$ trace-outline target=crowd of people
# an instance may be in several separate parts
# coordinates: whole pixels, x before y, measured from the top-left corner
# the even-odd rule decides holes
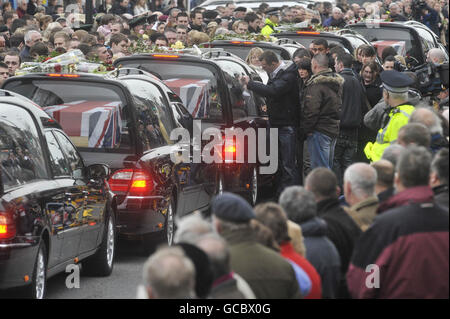
[[[293,61],[281,61],[273,52],[254,47],[245,61],[261,74],[262,82],[240,77],[243,90],[250,90],[265,98],[270,125],[277,128],[280,153],[279,176],[273,201],[253,207],[234,194],[219,195],[211,205],[212,221],[195,214],[179,221],[175,246],[160,248],[145,264],[142,296],[156,298],[449,298],[449,252],[448,123],[448,88],[437,83],[430,94],[436,103],[432,106],[421,99],[416,74],[408,71],[405,59],[392,47],[386,47],[379,58],[373,46],[362,44],[353,55],[323,39],[315,39],[308,48],[298,49],[293,55]],[[3,1],[0,20],[0,83],[16,73],[22,62],[36,61],[77,49],[90,60],[110,65],[114,59],[137,52],[139,45],[182,48],[209,42],[214,36],[248,34],[276,35],[276,27],[281,24],[309,21],[332,27],[342,27],[354,19],[379,18],[393,21],[418,20],[435,32],[444,44],[448,43],[448,1],[428,0],[419,5],[413,0],[365,2],[362,6],[338,0],[334,6],[328,2],[316,2],[307,8],[300,6],[273,9],[264,3],[254,11],[228,3],[213,10],[197,9],[186,12],[186,1],[164,0],[107,0],[94,9],[94,24],[85,24],[82,16],[85,12],[84,1],[49,0],[44,6],[41,0],[18,0],[13,2]],[[427,62],[442,66],[446,55],[438,48],[427,51]],[[368,286],[366,268],[375,264],[380,270],[380,279]]]
[[[143,281],[138,291],[138,298],[180,298],[255,299],[382,298],[449,298],[449,247],[448,182],[449,150],[443,148],[433,157],[427,148],[410,141],[409,146],[396,145],[398,149],[388,151],[384,158],[371,164],[356,163],[345,169],[343,193],[346,206],[342,205],[337,177],[330,169],[322,167],[314,169],[307,175],[304,186],[292,186],[285,188],[277,202],[262,203],[253,208],[242,197],[229,193],[217,196],[211,204],[211,217],[207,218],[197,212],[179,220],[174,246],[162,246],[147,260],[143,272]],[[422,109],[423,114],[414,114],[419,118],[431,115]],[[411,122],[412,130],[423,125]]]

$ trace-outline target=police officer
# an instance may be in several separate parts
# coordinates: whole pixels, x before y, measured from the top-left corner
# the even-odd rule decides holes
[[[280,11],[277,9],[270,9],[266,14],[267,17],[265,21],[265,25],[262,29],[261,32],[262,35],[269,36],[273,33],[275,32],[275,28],[277,27],[280,20]]]
[[[383,89],[383,97],[386,104],[389,105],[389,113],[387,122],[378,132],[375,143],[369,142],[366,146],[364,151],[368,159],[374,162],[380,160],[384,151],[388,146],[396,141],[399,129],[404,125],[408,124],[409,118],[415,108],[414,106],[408,103],[408,89],[414,82],[412,78],[405,74],[395,70],[383,71],[380,76],[381,78]]]

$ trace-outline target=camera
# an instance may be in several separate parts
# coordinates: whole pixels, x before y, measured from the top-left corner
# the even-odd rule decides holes
[[[435,64],[430,62],[417,67],[413,69],[413,71],[417,78],[417,84],[420,91],[423,95],[428,94],[438,94],[442,90],[442,86],[449,88],[449,63],[439,64]]]

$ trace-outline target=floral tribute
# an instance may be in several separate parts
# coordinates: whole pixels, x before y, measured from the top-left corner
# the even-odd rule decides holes
[[[20,69],[16,70],[16,75],[22,75],[30,73],[75,73],[79,72],[86,73],[98,73],[102,74],[114,70],[113,64],[106,64],[99,61],[92,61],[86,60],[84,54],[79,50],[74,50],[59,55],[55,52],[52,52],[51,56],[47,57],[39,57],[38,62],[22,62]]]

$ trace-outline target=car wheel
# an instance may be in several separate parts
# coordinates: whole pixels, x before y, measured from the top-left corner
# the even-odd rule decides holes
[[[253,206],[255,206],[258,199],[258,175],[256,166],[255,166],[252,171],[251,179],[250,184],[250,204]]]
[[[103,236],[102,242],[98,250],[95,255],[87,259],[83,264],[83,273],[88,275],[101,276],[109,276],[112,272],[114,264],[115,249],[116,243],[116,234],[114,214],[110,213],[108,218]]]
[[[176,205],[174,202],[173,198],[171,198],[168,205],[166,219],[164,227],[162,231],[146,234],[142,236],[142,246],[144,255],[149,255],[153,253],[159,245],[164,244],[171,246],[173,243],[174,235],[176,230],[175,219]]]
[[[47,285],[46,277],[47,273],[47,253],[45,244],[41,241],[36,259],[33,273],[31,286],[29,287],[27,292],[27,296],[36,299],[42,299],[45,297]]]
[[[216,195],[220,195],[223,194],[224,190],[224,178],[222,174],[220,173],[217,180],[216,193]]]
[[[165,238],[168,244],[170,247],[173,243],[174,236],[175,230],[175,224],[174,213],[175,215],[173,201],[171,200],[168,207],[167,212],[167,214],[165,226]]]

